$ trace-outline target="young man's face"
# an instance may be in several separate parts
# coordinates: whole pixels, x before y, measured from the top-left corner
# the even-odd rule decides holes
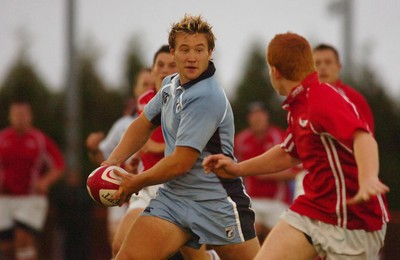
[[[182,33],[176,34],[175,43],[175,48],[170,51],[174,56],[177,64],[178,70],[180,76],[181,84],[184,84],[199,77],[207,68],[213,51],[208,51],[208,44],[207,40],[206,35],[202,33],[192,34]]]
[[[134,96],[137,97],[138,97],[147,91],[155,86],[155,79],[153,75],[148,71],[142,71],[138,77],[137,82],[133,90],[134,92]]]
[[[24,131],[31,127],[32,123],[32,113],[30,105],[22,103],[23,104],[12,104],[10,108],[9,114],[9,118],[11,126],[15,128],[18,131]]]
[[[169,53],[165,52],[160,52],[157,56],[154,64],[153,65],[152,72],[156,80],[156,86],[158,89],[161,85],[163,79],[167,76],[173,74],[177,72],[177,68],[174,56]]]
[[[320,81],[326,83],[333,83],[339,79],[339,75],[341,67],[341,66],[333,51],[331,50],[318,50],[313,53],[315,65]]]

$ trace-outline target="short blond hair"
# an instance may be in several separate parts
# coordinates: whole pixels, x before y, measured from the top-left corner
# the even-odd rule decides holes
[[[290,80],[297,81],[303,80],[306,76],[315,70],[313,57],[311,48],[307,40],[303,37],[294,33],[289,32],[284,34],[277,34],[271,41],[268,47],[267,61],[270,66],[276,67],[283,77]]]
[[[175,49],[175,41],[177,33],[183,33],[192,34],[201,33],[205,34],[207,39],[208,45],[208,50],[214,50],[215,46],[215,37],[212,31],[212,26],[208,22],[203,19],[201,15],[195,16],[189,14],[185,14],[185,15],[180,21],[173,24],[169,33],[168,41],[170,48]]]

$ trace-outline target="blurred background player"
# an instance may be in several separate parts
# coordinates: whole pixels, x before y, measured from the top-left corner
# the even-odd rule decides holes
[[[292,193],[290,183],[294,178],[297,170],[295,168],[273,175],[249,176],[244,179],[247,192],[252,199],[252,207],[255,211],[256,217],[256,223],[255,221],[257,235],[261,244],[269,232],[272,228],[279,220],[280,215],[288,208],[292,198]],[[239,162],[245,160],[258,156],[283,141],[284,134],[284,130],[270,124],[269,115],[262,102],[255,101],[249,104],[247,108],[247,120],[248,128],[237,134],[235,140],[235,155]]]
[[[338,52],[333,46],[325,44],[320,44],[313,49],[313,54],[315,65],[319,78],[321,82],[328,83],[332,85],[338,89],[341,93],[346,95],[355,105],[361,114],[361,115],[367,122],[371,132],[374,133],[374,121],[373,114],[368,103],[364,97],[357,91],[353,88],[343,83],[340,79],[341,64]]]
[[[129,100],[123,116],[114,123],[106,137],[102,131],[94,132],[89,135],[86,140],[86,145],[89,152],[89,157],[93,163],[100,165],[101,162],[111,154],[112,150],[116,147],[125,131],[129,125],[137,116],[137,98],[155,86],[155,80],[150,69],[146,68],[140,70],[136,76],[132,90],[133,94],[133,100]],[[118,226],[127,208],[127,204],[121,207],[111,207],[107,209],[107,217],[108,229],[110,244],[112,244]],[[134,157],[124,163],[123,167],[132,173],[136,173],[139,165],[139,157]]]
[[[51,186],[62,177],[64,169],[64,161],[61,152],[51,139],[38,129],[33,126],[33,117],[30,104],[26,102],[13,102],[10,107],[9,114],[10,126],[0,132],[0,259],[6,259],[29,260],[38,259],[36,243],[37,236],[43,228],[47,217],[48,203],[47,195]]]

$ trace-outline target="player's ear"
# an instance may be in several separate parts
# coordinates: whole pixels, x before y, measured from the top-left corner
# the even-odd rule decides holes
[[[272,66],[271,69],[271,71],[275,79],[280,79],[282,76],[278,69],[274,66]]]

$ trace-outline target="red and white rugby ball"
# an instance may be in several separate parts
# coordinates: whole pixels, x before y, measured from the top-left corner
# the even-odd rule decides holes
[[[91,172],[91,173],[88,177],[86,185],[89,194],[93,200],[102,205],[108,207],[118,206],[118,200],[113,200],[112,197],[118,190],[121,182],[121,178],[114,174],[114,170],[117,170],[119,172],[129,174],[124,169],[118,166],[100,166]]]

